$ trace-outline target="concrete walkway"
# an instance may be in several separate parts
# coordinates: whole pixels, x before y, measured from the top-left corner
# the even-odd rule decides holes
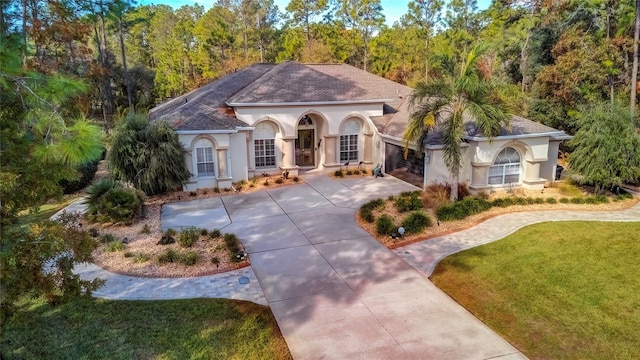
[[[354,223],[356,209],[368,200],[417,188],[394,178],[348,178],[337,181],[325,176],[306,176],[302,185],[200,201],[172,204],[163,209],[163,227],[194,225],[236,233],[243,242],[253,265],[238,272],[189,279],[142,279],[111,274],[92,266],[80,270],[85,278],[107,277],[107,284],[95,295],[115,299],[144,299],[198,297],[231,297],[269,304],[293,356],[299,359],[527,359],[522,354],[431,283],[425,276],[431,273],[437,261],[447,255],[501,238],[530,223],[551,220],[585,220],[640,221],[640,205],[624,212],[543,212],[510,214],[491,219],[471,229],[390,251]]]
[[[522,212],[501,215],[488,219],[477,225],[468,229],[405,246],[394,250],[394,252],[426,276],[431,276],[438,262],[444,258],[455,253],[501,239],[526,226],[542,222],[559,221],[598,221],[621,222],[640,222],[640,202],[634,206],[628,209],[620,211],[544,211]]]

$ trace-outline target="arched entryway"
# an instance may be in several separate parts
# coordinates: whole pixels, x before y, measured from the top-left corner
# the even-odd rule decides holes
[[[307,168],[316,166],[316,142],[317,122],[309,115],[305,115],[298,121],[297,128],[297,137],[295,141],[295,164],[300,167]]]

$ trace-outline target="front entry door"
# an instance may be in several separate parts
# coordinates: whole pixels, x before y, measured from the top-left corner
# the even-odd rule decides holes
[[[303,130],[298,130],[298,137],[295,141],[296,165],[304,167],[310,167],[315,166],[314,141],[314,130],[310,129]]]

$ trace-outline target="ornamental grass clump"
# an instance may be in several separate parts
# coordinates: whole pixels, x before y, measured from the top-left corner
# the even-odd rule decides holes
[[[428,215],[422,211],[414,211],[409,216],[404,219],[401,225],[405,230],[407,234],[414,234],[422,232],[426,228],[431,226],[432,222]]]
[[[182,247],[192,247],[196,243],[199,238],[201,233],[200,229],[193,227],[183,229],[178,238],[178,244]]]

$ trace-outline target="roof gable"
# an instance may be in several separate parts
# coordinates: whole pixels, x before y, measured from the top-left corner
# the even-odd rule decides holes
[[[385,98],[382,93],[375,91],[375,87],[362,87],[354,77],[344,76],[338,76],[318,70],[316,65],[305,65],[295,62],[286,62],[278,65],[249,85],[228,99],[227,104],[232,106],[253,105],[262,105],[266,106],[280,104],[345,102],[377,101],[382,102]],[[332,66],[344,73],[347,69],[352,67],[347,65],[341,66]]]

